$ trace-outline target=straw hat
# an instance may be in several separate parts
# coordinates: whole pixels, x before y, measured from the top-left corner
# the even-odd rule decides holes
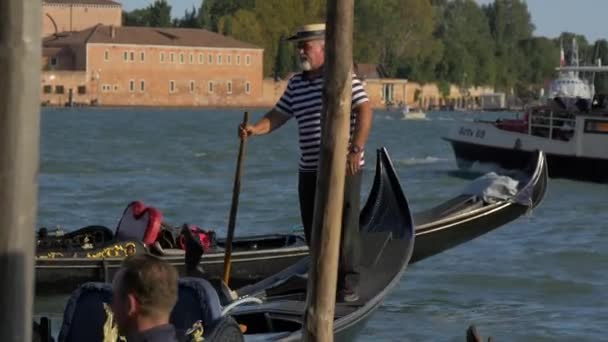
[[[287,39],[289,41],[295,42],[312,40],[325,39],[325,24],[308,24],[310,25],[305,25],[298,28],[295,34]]]

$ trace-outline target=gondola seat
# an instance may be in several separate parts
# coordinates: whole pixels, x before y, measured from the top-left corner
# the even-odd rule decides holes
[[[151,207],[146,207],[142,202],[134,201],[129,204],[124,211],[116,229],[115,238],[118,241],[136,240],[141,241],[147,246],[152,246],[157,239],[159,234],[162,220],[162,214],[158,209]]]
[[[171,314],[170,321],[175,327],[178,335],[185,336],[188,332],[193,333],[193,327],[197,327],[197,322],[202,323],[205,341],[242,341],[243,337],[238,325],[231,317],[222,317],[220,301],[212,285],[204,279],[198,278],[180,278],[178,286],[178,300]],[[104,335],[108,330],[105,326],[109,318],[109,305],[112,299],[112,289],[110,284],[89,282],[84,284],[72,294],[65,308],[63,322],[60,332],[58,342],[89,341],[93,342],[104,341]]]

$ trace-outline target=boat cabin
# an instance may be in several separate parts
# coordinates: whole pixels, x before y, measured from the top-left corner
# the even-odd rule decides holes
[[[537,106],[527,110],[522,118],[512,119],[500,119],[495,122],[495,126],[500,129],[511,132],[516,132],[538,137],[554,140],[569,141],[578,135],[582,136],[589,133],[594,134],[608,134],[608,111],[604,110],[595,110],[588,112],[578,112],[568,111],[550,106]]]

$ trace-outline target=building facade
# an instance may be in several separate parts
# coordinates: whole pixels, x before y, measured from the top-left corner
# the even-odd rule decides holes
[[[42,20],[43,26],[43,37],[63,32],[71,32],[84,30],[98,24],[118,26],[122,26],[122,7],[120,3],[109,0],[42,0],[43,16]]]
[[[63,105],[70,103],[88,105],[123,106],[245,106],[263,104],[263,49],[253,45],[201,29],[154,28],[142,27],[122,27],[97,25],[92,28],[58,37],[50,37],[44,40],[43,52],[42,103],[52,105]]]

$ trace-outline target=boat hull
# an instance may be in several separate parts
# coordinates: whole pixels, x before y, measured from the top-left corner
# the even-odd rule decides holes
[[[409,263],[421,261],[467,242],[513,221],[541,203],[546,192],[547,186],[547,165],[544,153],[537,153],[537,157],[524,159],[529,164],[523,169],[529,175],[527,182],[517,195],[510,200],[505,200],[476,207],[467,206],[461,207],[462,201],[457,201],[452,205],[450,200],[438,206],[414,215],[416,241]],[[230,286],[237,289],[247,285],[255,283],[291,266],[309,255],[302,234],[275,234],[236,238],[234,243],[240,248],[233,251]],[[110,281],[120,266],[123,258],[90,259],[86,258],[46,258],[38,256],[36,262],[36,293],[40,296],[71,293],[82,283],[94,281],[105,282]],[[222,277],[224,252],[218,250],[203,256],[201,265],[209,277]],[[160,256],[177,267],[181,274],[185,274],[184,255]],[[517,200],[520,194],[525,195],[526,201]],[[440,214],[449,209],[451,214]],[[224,242],[220,240],[217,244],[221,247]],[[366,218],[363,211],[362,218]]]
[[[40,296],[64,294],[70,293],[86,282],[107,282],[111,280],[123,261],[123,258],[110,258],[95,260],[83,258],[73,259],[44,259],[36,261],[36,294]],[[230,284],[236,288],[261,280],[295,263],[302,258],[308,255],[308,248],[304,245],[294,247],[288,247],[259,251],[236,252],[232,256]],[[220,277],[223,273],[224,253],[218,252],[204,255],[200,265],[212,277]],[[161,258],[176,266],[181,276],[186,274],[183,256],[166,256]]]
[[[485,163],[492,163],[498,165],[504,169],[520,169],[534,152],[478,144],[450,139],[445,139],[450,142],[457,160],[458,167],[461,169],[469,169],[474,162]],[[591,158],[554,154],[547,152],[546,155],[548,165],[549,177],[554,178],[562,178],[589,182],[602,183],[608,183],[608,160],[604,159]]]
[[[416,230],[416,242],[410,263],[418,262],[465,243],[515,220],[527,212],[529,207],[514,203],[505,204],[471,213],[442,224],[430,225]],[[123,258],[113,258],[104,260],[72,259],[38,260],[36,266],[37,295],[67,294],[73,291],[82,283],[92,281],[110,281],[120,266]],[[295,247],[285,247],[256,252],[242,252],[233,254],[231,270],[231,287],[238,288],[259,281],[292,265],[304,257],[308,256],[308,246],[302,245]],[[220,277],[223,272],[223,253],[204,254],[201,266],[212,277]],[[162,257],[176,266],[181,274],[186,274],[182,256]]]

